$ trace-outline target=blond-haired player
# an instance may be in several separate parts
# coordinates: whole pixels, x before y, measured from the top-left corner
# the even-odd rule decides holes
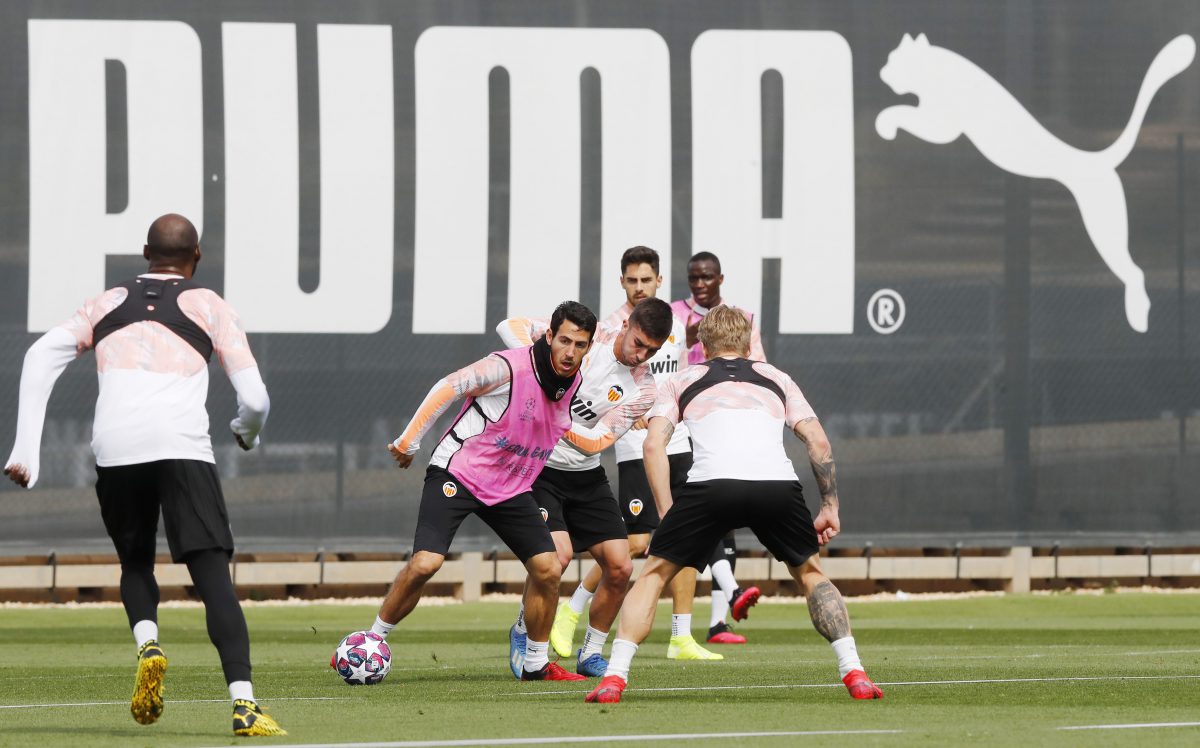
[[[647,564],[627,597],[605,677],[585,698],[587,702],[618,703],[626,686],[633,657],[651,629],[658,598],[663,588],[685,566],[704,567],[715,541],[734,528],[748,527],[777,559],[785,563],[805,595],[813,625],[832,645],[843,682],[854,699],[881,699],[882,691],[868,678],[859,659],[842,595],[821,570],[817,551],[840,531],[836,473],[829,442],[809,403],[791,377],[767,363],[749,361],[751,326],[741,310],[720,306],[712,309],[698,328],[708,361],[679,373],[664,384],[650,414],[644,454],[647,474],[663,520],[651,543]],[[785,426],[804,442],[822,499],[815,521],[805,504],[800,483],[781,443]],[[677,423],[687,424],[693,443],[694,463],[685,486],[676,495],[671,488],[665,448]]]

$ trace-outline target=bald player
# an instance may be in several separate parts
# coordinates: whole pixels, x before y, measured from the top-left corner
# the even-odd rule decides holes
[[[256,704],[252,685],[248,630],[227,566],[234,546],[211,444],[206,406],[209,360],[215,352],[237,394],[238,414],[230,424],[232,437],[244,451],[255,447],[269,411],[269,397],[237,314],[221,297],[191,281],[202,256],[197,233],[188,218],[169,213],[152,222],[143,251],[149,270],[85,302],[69,320],[45,333],[26,353],[21,379],[16,442],[3,472],[18,485],[31,489],[39,479],[40,445],[47,404],[55,381],[72,360],[94,348],[99,381],[92,444],[97,466],[96,490],[104,523],[121,563],[121,597],[138,650],[138,666],[130,713],[141,725],[156,722],[163,712],[163,681],[168,661],[158,640],[157,609],[160,594],[153,572],[159,514],[163,518],[172,561],[185,564],[205,607],[208,633],[218,652],[233,705],[233,732],[240,736],[269,736],[287,733]]]

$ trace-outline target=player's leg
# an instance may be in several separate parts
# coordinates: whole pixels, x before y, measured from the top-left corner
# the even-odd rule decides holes
[[[750,587],[742,590],[738,587],[734,574],[736,567],[736,546],[732,532],[716,544],[710,562],[710,567],[713,579],[712,605],[707,641],[716,644],[741,644],[746,642],[746,638],[734,632],[726,620],[732,599],[742,602],[744,612],[747,605],[757,601],[760,591],[758,587]]]
[[[546,468],[531,487],[531,499],[545,527],[549,530],[561,572],[569,566],[574,552],[563,516],[564,484],[571,478],[567,472]],[[530,592],[530,581],[527,577],[522,593],[522,597],[516,620],[509,630],[509,660],[515,677],[520,678],[520,662],[524,655],[526,644],[525,602]]]
[[[97,467],[96,490],[105,527],[114,544],[121,566],[121,598],[138,650],[138,665],[130,713],[140,724],[152,724],[162,715],[164,705],[162,694],[167,660],[158,639],[157,610],[160,594],[153,572],[159,511],[153,469],[146,465]]]
[[[516,619],[509,632],[509,661],[515,678],[521,678],[521,666],[527,647],[527,604],[532,594],[536,594],[531,577],[527,574]],[[554,562],[558,570],[560,581],[562,572],[568,567],[573,557],[573,552],[570,536],[563,530],[554,530],[549,532],[554,551]],[[558,592],[557,586],[554,591],[554,600],[557,601]],[[544,526],[550,523],[543,521]]]
[[[233,707],[233,732],[242,736],[266,736],[287,734],[273,718],[263,713],[256,701],[252,685],[248,630],[229,570],[229,562],[234,546],[224,499],[214,464],[195,460],[166,460],[154,464],[158,467],[158,486],[167,538],[173,560],[187,565],[195,589],[204,604],[209,636],[219,655]]]
[[[667,658],[677,660],[722,660],[725,656],[710,651],[699,644],[691,633],[691,625],[697,573],[693,567],[683,567],[674,577],[669,584],[673,604],[671,636],[668,647]]]
[[[413,545],[413,554],[397,575],[383,601],[371,630],[385,639],[393,628],[415,608],[422,594],[425,584],[440,570],[453,538],[462,522],[480,504],[453,475],[439,467],[431,465],[427,470],[421,496]],[[446,485],[454,485],[454,495],[447,496]]]
[[[560,657],[570,656],[574,651],[573,639],[581,616],[598,589],[603,575],[601,566],[593,561],[583,579],[569,600],[562,602],[557,610],[550,636],[551,646]],[[650,537],[649,533],[631,534],[629,540],[631,558],[641,557],[648,546]]]
[[[608,664],[602,655],[609,633],[623,602],[632,572],[632,562],[630,557],[628,540],[624,538],[612,538],[592,545],[588,549],[602,571],[601,579],[589,612],[589,623],[584,636],[583,644],[576,655],[576,672],[593,677],[601,676]]]
[[[609,665],[599,686],[587,695],[586,702],[617,703],[628,681],[630,665],[639,645],[649,633],[652,627],[658,599],[663,589],[685,565],[699,569],[706,564],[713,544],[729,529],[729,518],[720,516],[714,508],[712,498],[721,490],[710,481],[686,485],[675,497],[675,502],[651,540],[648,560],[632,589],[627,596],[622,611],[620,626],[613,644]]]
[[[820,566],[816,533],[798,481],[747,481],[749,510],[753,515],[751,529],[768,550],[778,559],[784,562],[807,600],[810,616],[815,629],[830,643],[837,658],[842,680],[854,699],[882,699],[883,693],[867,676],[858,655],[845,603],[839,591],[824,574]]]
[[[744,620],[748,617],[749,609],[756,604],[761,594],[761,590],[755,586],[743,587],[738,584],[734,576],[737,554],[735,535],[731,533],[722,539],[723,557],[712,564],[714,578],[726,594],[733,620],[738,621]]]
[[[658,524],[658,516],[641,460],[625,460],[618,463],[618,501],[629,538],[631,557],[638,558],[643,556],[649,543],[650,534]],[[599,564],[593,562],[569,601],[560,605],[551,634],[551,644],[561,656],[566,656],[573,651],[573,639],[579,618],[598,590],[604,572]]]
[[[859,657],[844,600],[836,587],[823,573],[819,565],[818,556],[814,554],[800,566],[789,565],[789,571],[799,584],[807,601],[810,615],[815,629],[829,641],[837,659],[841,679],[854,699],[881,699],[884,693],[868,677]]]
[[[577,474],[572,497],[564,505],[564,517],[577,551],[587,549],[602,570],[601,578],[589,610],[589,624],[584,635],[583,644],[576,656],[576,672],[594,677],[602,674],[607,665],[602,652],[629,585],[632,569],[627,525],[603,468],[597,468]]]
[[[651,555],[634,585],[625,598],[619,627],[609,660],[601,681],[584,699],[590,703],[618,703],[627,684],[632,661],[639,646],[650,633],[657,608],[657,602],[664,588],[681,568],[679,564]]]
[[[589,566],[584,578],[568,600],[562,602],[558,607],[550,636],[552,646],[559,656],[569,656],[574,650],[574,637],[580,618],[595,594],[602,576],[602,571],[599,565],[593,562]]]
[[[381,604],[376,620],[370,629],[385,639],[392,629],[414,609],[421,598],[425,584],[439,571],[445,560],[445,554],[424,550],[416,550],[398,573]]]
[[[685,565],[669,584],[672,600],[672,630],[667,655],[668,659],[693,660],[721,660],[724,656],[702,648],[692,635],[691,628],[696,582],[696,569]],[[693,459],[691,451],[669,454],[670,483],[673,494],[680,492],[686,486]],[[643,461],[637,461],[640,477],[645,486],[644,490],[649,506],[641,514],[648,517],[644,526],[658,527],[659,522],[657,508],[645,477]],[[640,554],[634,553],[635,559]]]
[[[478,514],[522,561],[527,570],[526,593],[520,621],[523,631],[520,651],[510,651],[510,667],[520,680],[581,680],[582,676],[571,674],[548,660],[549,638],[563,567],[561,554],[531,493],[525,493],[495,505],[479,509]]]

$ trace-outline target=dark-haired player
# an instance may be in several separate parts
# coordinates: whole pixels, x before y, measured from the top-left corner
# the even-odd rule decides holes
[[[589,626],[576,661],[576,673],[598,678],[608,663],[600,655],[627,590],[632,567],[626,527],[598,454],[613,444],[649,410],[657,390],[646,363],[669,337],[674,319],[667,303],[651,298],[638,306],[618,330],[598,330],[595,344],[585,358],[581,372],[584,380],[571,405],[572,426],[555,447],[546,468],[533,485],[533,495],[546,517],[562,570],[569,564],[575,552],[588,551],[602,568],[601,581],[590,610]],[[539,334],[545,322],[521,318],[504,321],[497,329],[508,346],[516,345]],[[524,609],[510,631],[510,661],[517,675],[526,626]]]
[[[739,644],[747,642],[745,636],[733,632],[725,620],[726,614],[731,612],[734,621],[747,618],[749,608],[756,604],[761,592],[757,586],[741,587],[734,576],[736,560],[736,545],[732,532],[717,544],[710,561],[713,583],[712,608],[707,642],[717,644]],[[691,298],[672,302],[672,312],[685,325],[689,364],[703,363],[705,355],[697,333],[699,325],[710,310],[725,303],[720,293],[724,280],[719,258],[711,252],[703,251],[692,256],[687,265],[687,279]],[[749,360],[766,361],[759,328],[753,314],[743,311],[751,325]]]
[[[522,644],[514,674],[521,680],[582,680],[548,660],[548,638],[562,570],[551,537],[530,489],[559,439],[572,423],[569,407],[580,384],[579,369],[598,325],[594,314],[579,302],[567,301],[555,310],[544,333],[525,346],[492,354],[437,381],[399,438],[387,446],[400,468],[409,468],[422,438],[454,401],[466,397],[463,407],[434,450],[426,474],[411,559],[398,574],[371,629],[383,638],[416,607],[425,585],[441,567],[457,529],[469,514],[474,514],[490,526],[527,567],[528,583],[524,600],[529,636]]]
[[[651,533],[659,525],[659,516],[646,478],[642,457],[645,435],[644,420],[640,420],[614,446],[618,470],[618,502],[628,530],[631,555],[635,558],[643,556],[650,542]],[[627,301],[600,324],[601,329],[617,330],[642,302],[656,297],[662,283],[659,254],[646,246],[634,246],[622,254],[620,282]],[[670,585],[673,604],[672,633],[667,652],[668,659],[691,660],[720,660],[724,657],[700,646],[691,633],[696,577],[695,571],[689,568],[677,575]],[[593,565],[570,598],[559,605],[550,637],[551,645],[561,657],[574,653],[573,639],[579,619],[598,588],[601,577],[600,566]],[[683,323],[676,317],[667,340],[646,364],[657,386],[689,363]],[[686,428],[680,427],[673,435],[667,449],[673,486],[683,486],[692,463],[691,448]]]

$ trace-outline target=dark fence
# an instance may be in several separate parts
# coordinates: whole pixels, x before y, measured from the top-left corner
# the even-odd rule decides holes
[[[907,544],[1200,543],[1200,225],[1200,66],[1191,59],[1200,19],[1196,2],[658,2],[530,2],[5,3],[0,15],[0,424],[12,438],[23,349],[86,297],[141,269],[142,232],[156,214],[178,210],[201,221],[205,256],[198,277],[241,309],[274,403],[262,450],[243,455],[223,428],[235,408],[231,388],[215,368],[209,402],[218,459],[237,536],[243,549],[404,548],[411,540],[422,469],[397,472],[384,449],[437,377],[500,346],[491,328],[508,313],[547,314],[552,301],[575,296],[606,314],[621,301],[616,257],[630,244],[652,244],[668,259],[670,297],[683,297],[686,257],[705,249],[723,258],[727,299],[759,311],[769,359],[796,377],[831,435],[839,469],[846,543]],[[0,487],[0,547],[11,551],[103,547],[89,443],[96,379],[90,353],[59,380],[47,414],[41,484],[32,492]],[[458,548],[488,549],[498,543],[481,524],[465,525]],[[789,447],[805,485],[813,485],[798,442]]]

